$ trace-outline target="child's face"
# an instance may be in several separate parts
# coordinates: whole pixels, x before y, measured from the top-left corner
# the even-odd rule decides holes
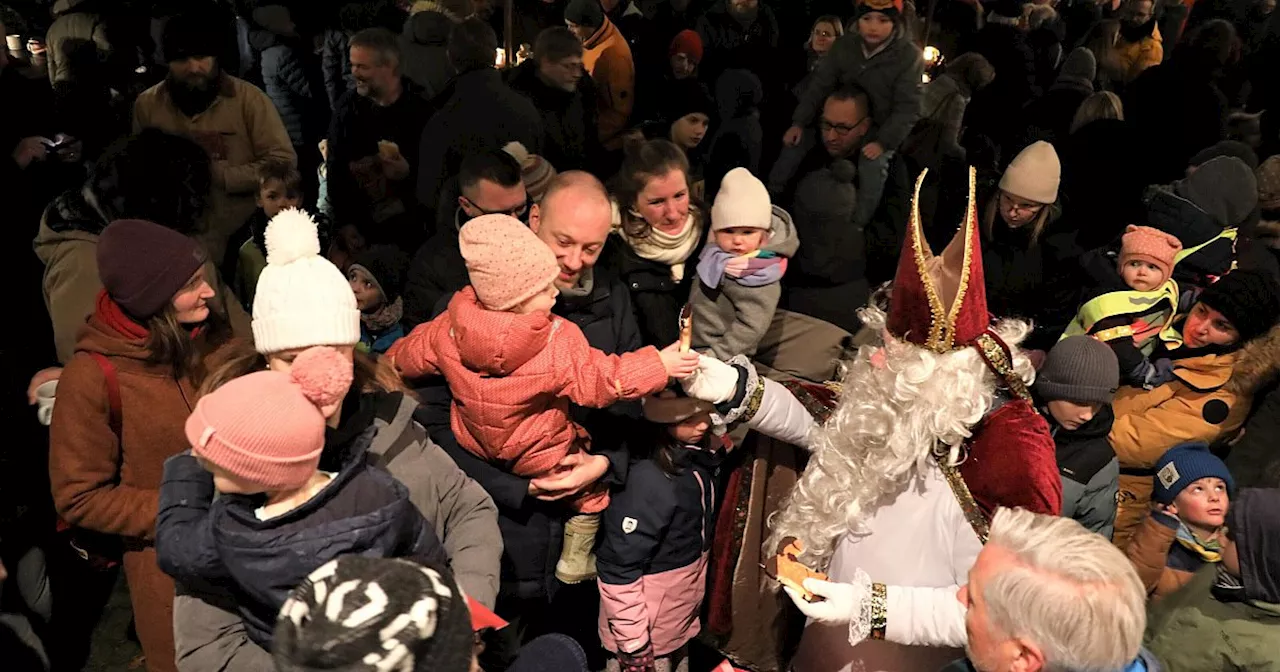
[[[702,113],[692,113],[682,117],[674,122],[671,128],[671,140],[685,150],[696,148],[704,138],[709,126],[709,116]]]
[[[872,11],[864,14],[860,17],[857,24],[859,33],[867,46],[876,47],[883,43],[893,34],[894,24],[891,18],[880,12]]]
[[[219,493],[249,495],[258,494],[265,491],[263,487],[235,476],[203,458],[197,457],[199,464],[213,475],[214,484],[216,489]]]
[[[1047,403],[1050,414],[1066,431],[1073,431],[1078,429],[1089,421],[1101,410],[1102,404],[1094,402],[1077,402],[1065,400],[1054,400]]]
[[[534,313],[549,314],[554,306],[559,290],[553,283],[541,292],[528,299],[516,307],[514,311],[519,314],[527,314]]]
[[[726,252],[736,255],[742,255],[758,250],[763,246],[768,232],[764,229],[745,227],[732,227],[714,232],[714,238],[716,245]]]
[[[1157,289],[1164,281],[1164,273],[1159,267],[1147,261],[1137,259],[1133,259],[1121,265],[1120,273],[1126,285],[1132,289],[1145,292]]]
[[[381,308],[385,301],[381,292],[370,277],[359,268],[352,267],[348,272],[349,283],[355,295],[358,309],[363,313],[371,313]]]
[[[288,189],[282,180],[276,179],[268,179],[261,184],[258,192],[257,203],[264,211],[269,220],[281,211],[291,208],[299,208],[301,204],[301,194],[294,190]]]
[[[1217,529],[1224,525],[1229,503],[1229,496],[1226,483],[1222,479],[1214,477],[1207,477],[1195,481],[1189,485],[1175,497],[1174,502],[1169,511],[1187,524],[1206,529]]]
[[[706,412],[700,412],[680,422],[669,426],[669,432],[677,441],[685,445],[697,445],[701,443],[711,426],[710,414]]]

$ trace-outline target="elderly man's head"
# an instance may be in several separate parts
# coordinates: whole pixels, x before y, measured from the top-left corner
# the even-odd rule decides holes
[[[572,288],[580,284],[584,273],[595,265],[608,237],[612,218],[609,197],[602,183],[590,174],[579,171],[569,171],[556,176],[540,203],[531,207],[529,225],[538,237],[555,253],[561,271],[554,284],[561,289]]]
[[[1027,672],[1088,669],[1125,669],[1138,655],[1146,620],[1146,592],[1129,560],[1104,537],[1088,531],[1073,520],[1036,514],[1020,509],[999,509],[992,522],[989,539],[969,573],[969,583],[957,595],[967,607],[966,624],[969,660],[979,672]]]

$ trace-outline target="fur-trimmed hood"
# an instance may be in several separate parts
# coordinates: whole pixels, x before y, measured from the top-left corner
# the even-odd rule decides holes
[[[1227,384],[1228,389],[1237,395],[1251,395],[1259,389],[1273,382],[1280,373],[1280,325],[1276,325],[1265,334],[1245,344],[1237,356],[1230,379]]]

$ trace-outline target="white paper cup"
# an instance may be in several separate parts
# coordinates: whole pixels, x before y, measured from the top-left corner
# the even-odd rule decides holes
[[[43,383],[36,390],[37,416],[40,423],[46,426],[51,424],[52,416],[56,395],[57,379]]]
[[[6,46],[9,51],[14,52],[22,51],[24,48],[21,35],[17,34],[6,35]]]

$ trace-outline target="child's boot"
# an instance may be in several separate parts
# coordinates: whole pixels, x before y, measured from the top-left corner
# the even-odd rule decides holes
[[[556,578],[566,584],[575,584],[594,579],[597,575],[594,548],[600,521],[600,514],[580,514],[572,517],[565,523],[562,552],[556,566]]]

